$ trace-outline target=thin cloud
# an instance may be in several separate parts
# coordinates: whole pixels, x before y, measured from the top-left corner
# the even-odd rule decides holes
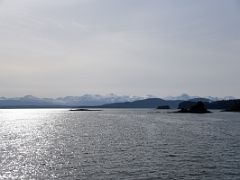
[[[159,1],[143,1],[135,0],[131,1],[87,0],[51,0],[10,0],[1,3],[0,20],[0,64],[0,82],[4,82],[4,88],[0,89],[0,96],[19,96],[23,95],[18,90],[22,82],[23,89],[35,89],[35,94],[39,96],[49,96],[53,94],[57,96],[72,95],[77,95],[83,92],[105,94],[111,92],[122,94],[134,94],[138,95],[153,94],[160,96],[179,94],[187,90],[194,94],[205,95],[214,94],[218,96],[234,95],[239,96],[240,87],[235,81],[239,65],[239,52],[236,48],[240,41],[239,13],[235,9],[235,1],[228,2],[219,0],[194,2],[190,3],[186,0],[171,2],[167,0]],[[59,91],[57,91],[54,87],[58,87]],[[217,7],[213,8],[216,3]]]

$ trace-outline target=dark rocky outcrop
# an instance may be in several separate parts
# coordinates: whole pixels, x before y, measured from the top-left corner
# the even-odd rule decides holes
[[[224,111],[231,112],[240,112],[240,100],[236,101],[234,101],[233,105],[229,108],[228,108]]]
[[[237,109],[239,105],[237,104],[240,104],[240,100],[238,99],[234,99],[236,100],[223,100],[219,101],[205,102],[202,101],[207,109],[219,109],[231,111],[231,109]],[[193,101],[184,101],[179,104],[178,109],[188,109],[195,104],[197,103]]]
[[[84,109],[72,109],[69,111],[101,111],[103,110],[98,110]]]
[[[208,111],[203,102],[200,101],[192,105],[188,108],[181,108],[181,110],[177,112],[180,113],[210,113],[210,111]]]
[[[170,107],[166,105],[167,106],[159,106],[155,109],[170,109]]]

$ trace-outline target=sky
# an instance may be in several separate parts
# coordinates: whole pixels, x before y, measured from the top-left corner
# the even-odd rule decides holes
[[[94,94],[104,94],[113,93],[121,95],[134,95],[141,96],[150,94],[161,97],[186,93],[193,95],[206,96],[210,95],[219,97],[230,96],[240,97],[239,69],[240,65],[240,0],[203,0],[199,1],[187,0],[0,0],[0,96],[12,97],[30,94],[42,97],[55,97],[71,95]]]

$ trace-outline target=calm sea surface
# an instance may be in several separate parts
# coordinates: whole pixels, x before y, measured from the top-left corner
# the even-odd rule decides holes
[[[88,179],[92,180],[97,179],[174,179],[179,180],[184,179],[223,180],[240,180],[240,113],[228,113],[215,111],[214,113],[201,115],[189,114],[180,114],[168,113],[168,111],[140,110],[105,110],[101,112],[71,112],[63,109],[59,110],[39,109],[35,110],[26,109],[22,110],[0,110],[0,179]]]

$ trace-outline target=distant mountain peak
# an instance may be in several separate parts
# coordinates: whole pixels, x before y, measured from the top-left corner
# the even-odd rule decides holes
[[[231,96],[227,96],[223,98],[216,97],[210,96],[203,97],[199,96],[192,96],[185,93],[184,93],[179,96],[170,96],[163,98],[166,100],[181,100],[186,101],[194,99],[203,99],[207,100],[208,99],[210,101],[214,101],[225,100],[236,99],[235,97]]]
[[[42,98],[36,97],[32,95],[28,95],[21,97],[10,98],[0,97],[0,107],[6,107],[6,106],[10,107],[19,106],[17,107],[24,106],[39,106],[43,107],[56,106],[73,107],[84,106],[98,106],[107,104],[131,102],[144,100],[144,102],[149,102],[147,101],[155,102],[159,103],[158,102],[166,100],[175,101],[190,101],[188,100],[196,101],[200,100],[206,102],[216,101],[220,100],[224,100],[235,99],[235,98],[231,96],[223,97],[225,98],[220,98],[209,96],[207,97],[191,96],[185,93],[175,97],[171,96],[161,99],[155,96],[151,95],[144,96],[140,97],[141,96],[137,96],[117,95],[112,93],[110,94],[105,95],[101,95],[95,94],[96,95],[87,94],[79,96],[68,96],[56,98]],[[167,104],[163,104],[161,105],[165,105]],[[176,106],[176,104],[173,105]]]
[[[185,93],[182,94],[178,96],[170,96],[163,98],[166,100],[181,100],[186,101],[192,99],[199,98],[199,96],[191,96]]]
[[[8,98],[4,97],[0,97],[0,100],[6,100]]]
[[[21,98],[28,99],[39,99],[39,98],[32,95],[26,95],[23,97]]]

